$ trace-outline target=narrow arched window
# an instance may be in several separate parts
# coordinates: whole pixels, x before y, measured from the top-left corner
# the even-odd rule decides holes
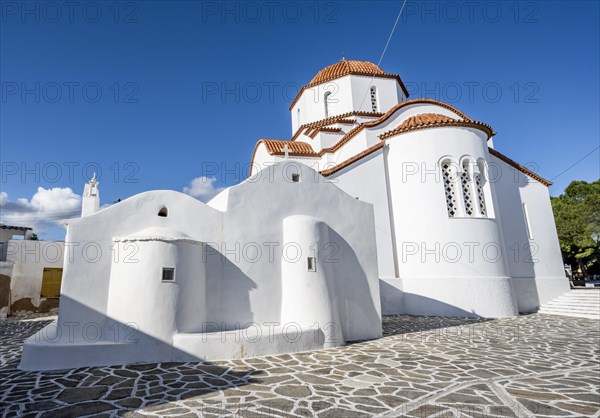
[[[452,166],[450,160],[446,160],[441,163],[442,175],[445,194],[448,216],[452,217],[456,216],[457,212],[457,199],[456,184],[453,172],[452,171]]]
[[[301,124],[301,120],[300,118],[301,114],[301,110],[299,107],[297,110],[297,123],[299,127]]]
[[[377,93],[376,88],[375,86],[371,86],[370,88],[370,92],[372,111],[374,112],[378,112]]]
[[[479,208],[479,211],[482,216],[486,216],[487,214],[484,191],[483,187],[485,172],[485,166],[481,160],[478,165],[479,172],[475,174],[474,178]]]
[[[324,104],[325,114],[325,118],[329,117],[330,109],[330,97],[332,93],[329,91],[324,94]]]
[[[472,183],[469,164],[469,160],[464,160],[462,165],[461,178],[461,184],[462,190],[464,206],[466,215],[470,216],[474,216],[475,211],[473,203],[472,192]]]
[[[158,213],[158,216],[161,217],[167,217],[168,215],[168,209],[164,206],[162,207],[161,207]]]

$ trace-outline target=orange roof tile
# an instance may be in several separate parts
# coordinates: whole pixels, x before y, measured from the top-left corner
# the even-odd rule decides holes
[[[354,60],[345,60],[333,64],[326,67],[321,70],[314,76],[309,85],[319,84],[330,80],[354,73],[358,73],[372,75],[386,75],[386,73],[378,66],[370,62]]]
[[[357,120],[348,118],[351,116],[372,117],[376,118],[381,117],[384,113],[376,112],[351,111],[346,113],[330,117],[301,125],[294,134],[290,140],[293,141],[298,138],[303,131],[307,129],[307,135],[310,135],[314,129],[329,125],[338,123],[341,124],[354,124]]]
[[[283,147],[287,145],[289,149],[289,155],[298,156],[305,156],[316,157],[319,155],[314,152],[310,144],[304,142],[296,141],[293,142],[285,140],[266,139],[262,139],[256,144],[264,143],[269,154],[274,155],[284,155]]]
[[[419,114],[408,118],[399,126],[380,135],[379,136],[380,140],[384,140],[391,137],[404,133],[423,129],[448,126],[471,127],[476,128],[483,131],[487,134],[488,138],[494,135],[492,128],[488,125],[478,121],[455,119],[445,115],[430,113],[423,114]]]
[[[433,113],[423,113],[425,114],[420,114],[410,117],[403,122],[400,127],[410,128],[415,127],[426,124],[431,124],[456,121],[458,120],[445,115]]]
[[[306,134],[311,138],[314,138],[319,132],[338,133],[343,132],[341,128],[327,127],[322,127],[314,129],[312,131]]]

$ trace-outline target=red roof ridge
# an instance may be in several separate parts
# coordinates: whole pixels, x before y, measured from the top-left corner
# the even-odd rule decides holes
[[[354,119],[350,119],[349,116],[374,117],[381,117],[384,113],[377,112],[351,111],[342,114],[329,117],[324,119],[318,120],[301,125],[293,135],[290,140],[293,141],[298,138],[304,129],[313,129],[318,127],[330,125],[335,123],[352,124],[357,121]]]
[[[484,131],[489,138],[495,134],[491,126],[484,123],[471,120],[460,120],[452,118],[446,115],[431,113],[425,113],[412,116],[408,118],[401,124],[395,128],[385,132],[379,135],[380,140],[385,140],[391,137],[401,134],[414,131],[438,127],[454,126],[455,127],[469,127],[478,129]]]

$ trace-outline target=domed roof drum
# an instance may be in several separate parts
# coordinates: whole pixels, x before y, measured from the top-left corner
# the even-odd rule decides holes
[[[309,84],[302,87],[295,98],[292,102],[289,108],[291,110],[304,91],[305,89],[348,75],[356,75],[361,76],[391,78],[396,79],[400,85],[406,97],[408,97],[409,93],[399,76],[400,75],[387,73],[381,69],[378,65],[367,61],[349,60],[344,60],[328,66],[319,71],[312,79]]]

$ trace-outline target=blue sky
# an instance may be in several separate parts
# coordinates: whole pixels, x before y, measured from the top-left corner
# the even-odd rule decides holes
[[[287,139],[292,134],[288,107],[299,87],[309,82],[317,71],[343,57],[378,62],[402,2],[385,1],[313,2],[198,2],[192,1],[72,2],[1,2],[0,76],[2,83],[0,122],[3,215],[23,207],[30,216],[7,218],[24,224],[39,217],[41,207],[49,214],[72,211],[78,201],[62,189],[54,195],[46,190],[66,187],[81,195],[86,177],[99,170],[102,204],[152,189],[184,190],[194,178],[214,174],[217,189],[245,179],[254,144],[262,137]],[[451,103],[471,117],[489,124],[497,131],[496,148],[550,180],[599,145],[599,38],[600,11],[597,1],[489,2],[408,2],[380,66],[388,72],[399,74],[414,97],[430,97]],[[598,150],[555,180],[550,192],[556,196],[574,179],[593,181],[600,177]],[[61,231],[39,223],[43,238],[59,238]],[[65,205],[51,208],[48,201],[59,195]]]

